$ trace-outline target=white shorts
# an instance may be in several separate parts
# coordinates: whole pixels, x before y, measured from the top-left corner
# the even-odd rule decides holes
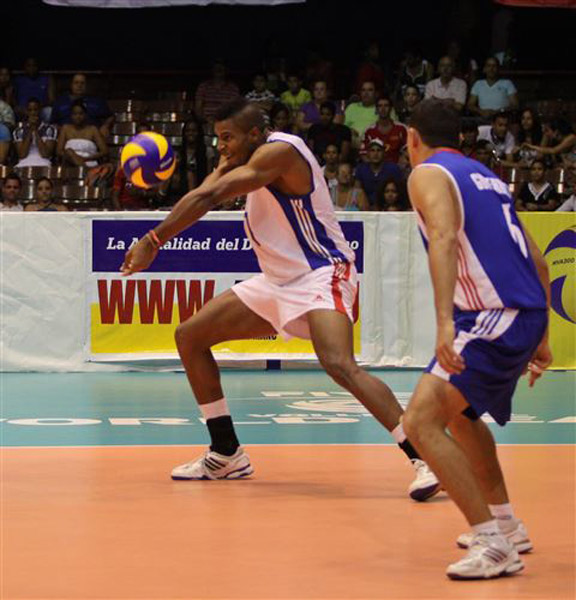
[[[317,309],[335,310],[348,316],[353,322],[353,308],[357,293],[357,274],[355,266],[348,263],[343,263],[333,266],[327,266],[312,271],[288,283],[280,285],[273,283],[262,274],[234,285],[231,289],[249,309],[270,323],[285,340],[294,337],[310,339],[310,332],[306,315],[310,311]]]

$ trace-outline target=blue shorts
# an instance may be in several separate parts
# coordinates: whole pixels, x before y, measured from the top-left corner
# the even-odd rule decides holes
[[[454,317],[456,333],[453,347],[464,359],[467,368],[459,375],[450,375],[433,359],[425,371],[453,384],[459,390],[472,408],[464,413],[471,418],[477,418],[487,411],[499,425],[504,425],[511,417],[511,401],[517,382],[542,339],[548,322],[547,310],[494,309],[481,311],[456,311]]]

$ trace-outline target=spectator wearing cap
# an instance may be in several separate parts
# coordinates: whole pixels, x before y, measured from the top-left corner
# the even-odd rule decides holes
[[[390,97],[382,97],[377,102],[377,113],[378,119],[375,125],[366,130],[360,152],[364,156],[370,143],[373,139],[378,139],[383,143],[384,153],[383,158],[384,162],[390,162],[397,163],[399,159],[401,149],[407,144],[407,130],[405,126],[394,121],[390,115],[393,109]]]
[[[218,60],[212,64],[212,77],[200,83],[197,89],[195,97],[195,112],[202,120],[212,124],[215,114],[220,106],[240,96],[240,92],[238,86],[227,78],[227,67],[222,61]]]
[[[425,99],[434,98],[442,100],[450,100],[458,111],[462,111],[466,103],[467,86],[465,80],[454,77],[454,63],[451,57],[445,56],[439,60],[438,67],[438,71],[439,77],[428,82],[425,89]]]
[[[324,154],[328,145],[333,145],[337,147],[340,161],[346,161],[350,153],[352,135],[350,129],[344,125],[335,123],[334,120],[336,110],[334,103],[326,101],[322,103],[320,107],[320,121],[309,128],[308,135],[308,145],[316,156],[320,159]]]
[[[515,145],[514,137],[509,129],[509,116],[505,113],[493,114],[491,125],[482,125],[478,127],[478,140],[487,140],[492,146],[496,158],[500,161],[503,166],[513,166],[514,162],[513,153]]]
[[[23,207],[19,201],[19,197],[22,186],[20,177],[14,173],[9,173],[3,181],[1,197],[0,211],[4,211],[19,212],[23,211]]]
[[[37,99],[29,99],[26,110],[26,119],[13,131],[13,137],[19,161],[15,167],[47,167],[51,166],[56,144],[58,132],[55,126],[41,122],[40,117],[41,106]]]
[[[87,79],[85,74],[81,73],[77,73],[72,76],[70,83],[70,90],[68,93],[58,97],[54,103],[51,117],[51,121],[60,126],[72,123],[72,107],[75,101],[80,100],[86,108],[87,118],[87,123],[98,127],[102,135],[106,138],[109,134],[114,121],[114,116],[105,99],[100,97],[87,94]]]
[[[379,192],[384,183],[390,179],[398,181],[402,180],[402,172],[397,164],[384,161],[384,143],[380,138],[375,138],[369,141],[367,152],[367,162],[363,162],[359,163],[356,169],[355,176],[356,182],[364,191],[368,199],[369,204],[372,210],[378,208],[379,196]]]
[[[485,62],[484,69],[485,79],[479,80],[475,82],[471,89],[467,107],[472,114],[481,117],[485,120],[490,119],[494,114],[504,110],[516,110],[518,107],[518,98],[516,88],[510,79],[500,79],[500,62],[494,57],[489,57]]]

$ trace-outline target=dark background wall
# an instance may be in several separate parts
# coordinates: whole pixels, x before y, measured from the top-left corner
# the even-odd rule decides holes
[[[238,7],[224,6],[105,10],[53,7],[36,0],[13,0],[2,3],[2,62],[17,69],[28,55],[37,56],[45,69],[204,69],[212,56],[224,57],[233,69],[248,70],[259,67],[262,56],[283,55],[295,62],[302,62],[311,48],[317,47],[344,69],[356,63],[367,40],[374,38],[381,42],[386,62],[395,63],[408,42],[417,41],[431,58],[437,59],[449,38],[458,37],[465,41],[474,57],[481,59],[490,51],[492,18],[499,8],[490,0],[363,1],[309,0],[306,4],[275,7]],[[546,9],[512,9],[511,41],[517,56],[516,68],[574,68],[574,11]]]

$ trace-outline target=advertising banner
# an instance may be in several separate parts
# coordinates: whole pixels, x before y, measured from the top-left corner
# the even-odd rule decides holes
[[[550,342],[554,357],[553,368],[576,368],[576,219],[573,213],[520,213],[521,219],[546,259],[550,272],[551,294],[550,329]]]
[[[89,267],[86,288],[88,324],[87,358],[93,361],[176,358],[177,354],[174,339],[175,327],[198,312],[210,299],[236,284],[260,272],[256,257],[246,236],[242,220],[203,220],[183,232],[164,246],[148,270],[127,278],[121,276],[119,270],[127,250],[143,235],[158,224],[157,220],[94,219],[91,224],[86,263]],[[215,357],[220,358],[253,360],[262,358],[295,359],[315,358],[311,342],[293,338],[286,342],[279,335],[267,338],[227,342],[214,347]],[[342,227],[347,240],[356,253],[360,287],[364,264],[364,226],[362,222],[342,222]],[[361,325],[357,299],[355,313],[354,340],[355,354],[361,355]]]

